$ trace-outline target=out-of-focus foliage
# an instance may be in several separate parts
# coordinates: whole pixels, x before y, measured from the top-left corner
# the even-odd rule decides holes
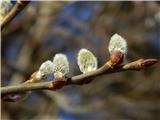
[[[18,84],[28,79],[31,74],[38,69],[42,62],[49,59],[51,60],[56,53],[63,53],[67,55],[70,63],[70,76],[81,74],[76,61],[78,51],[82,48],[85,48],[91,50],[97,58],[99,66],[103,65],[109,57],[109,52],[107,53],[107,47],[111,36],[115,33],[122,35],[128,41],[128,54],[125,62],[129,62],[141,58],[155,58],[160,59],[160,6],[159,2],[53,2],[31,2],[2,32],[2,61],[2,86]],[[155,120],[160,119],[160,79],[159,75],[160,71],[160,64],[158,63],[152,67],[141,71],[142,72],[126,72],[113,74],[96,78],[96,80],[88,85],[80,86],[68,86],[54,92],[44,91],[34,92],[25,100],[15,103],[10,103],[2,102],[2,119],[5,120],[42,120],[65,119],[104,119],[117,120],[126,119]]]

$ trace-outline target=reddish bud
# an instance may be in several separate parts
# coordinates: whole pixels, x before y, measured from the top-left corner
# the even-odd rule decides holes
[[[158,62],[158,60],[156,59],[147,59],[143,61],[142,64],[143,67],[148,67]]]
[[[110,55],[110,59],[107,63],[108,65],[112,67],[116,65],[121,64],[123,60],[123,55],[120,51],[116,51],[114,52]]]
[[[60,81],[55,81],[50,84],[49,83],[48,89],[51,90],[56,90],[61,88],[65,85],[66,81],[60,80],[62,81],[58,80]]]

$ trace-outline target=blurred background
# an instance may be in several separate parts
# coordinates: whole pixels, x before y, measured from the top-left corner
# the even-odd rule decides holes
[[[76,61],[77,53],[81,48],[85,48],[91,50],[97,58],[99,67],[105,63],[109,56],[108,50],[107,46],[110,38],[114,33],[118,33],[126,39],[128,43],[128,54],[125,62],[130,62],[142,58],[155,58],[160,60],[160,2],[51,2],[32,2],[2,31],[1,48],[1,68],[1,85],[4,86],[15,85],[26,81],[34,71],[38,70],[41,63],[47,60],[52,60],[56,53],[63,53],[67,55],[70,63],[70,76],[81,74]],[[1,101],[1,110],[2,120],[55,120],[59,119],[66,120],[83,120],[99,119],[103,120],[107,119],[112,120],[160,120],[160,62],[155,65],[139,72],[130,71],[101,76],[89,84],[82,86],[68,86],[56,91],[37,91],[30,94],[26,99],[12,103]]]

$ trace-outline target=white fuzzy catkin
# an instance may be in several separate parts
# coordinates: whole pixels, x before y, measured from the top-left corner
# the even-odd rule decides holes
[[[119,51],[124,55],[128,54],[127,53],[127,43],[125,39],[116,33],[116,34],[113,35],[110,40],[108,48],[109,49],[109,53],[111,54],[115,51]]]
[[[67,58],[66,55],[59,53],[60,54],[56,54],[53,60],[53,63],[55,67],[54,70],[54,74],[55,78],[60,77],[65,77],[69,72],[69,63]]]
[[[12,7],[12,5],[11,0],[1,0],[0,3],[0,21],[4,20],[3,19],[10,10]]]
[[[84,49],[82,49],[79,51],[77,59],[79,68],[80,68],[80,71],[84,73],[93,71],[97,69],[97,61],[96,57],[92,54],[93,53],[88,50],[83,48]]]
[[[37,79],[41,79],[43,77],[48,76],[46,75],[54,73],[54,66],[53,62],[49,61],[51,60],[46,60],[48,61],[43,62],[40,67],[38,72],[37,73],[36,77]]]

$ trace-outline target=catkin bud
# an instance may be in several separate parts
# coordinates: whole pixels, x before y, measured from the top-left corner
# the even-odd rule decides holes
[[[66,55],[59,53],[61,54],[56,54],[53,60],[53,63],[55,67],[54,70],[54,76],[56,79],[61,78],[65,78],[66,76],[69,72],[69,63],[67,58]]]
[[[37,71],[36,77],[37,79],[41,79],[45,77],[49,74],[50,74],[54,73],[54,64],[49,60],[48,60],[43,63],[41,65],[38,72]]]
[[[79,68],[80,68],[80,71],[84,73],[93,71],[97,69],[97,61],[96,57],[92,54],[93,53],[88,50],[83,48],[84,49],[82,49],[79,51],[77,59]]]
[[[0,4],[0,21],[4,20],[3,19],[10,10],[12,8],[12,4],[10,0],[4,0],[0,1],[1,6]]]
[[[116,51],[119,51],[124,55],[128,54],[127,53],[127,43],[125,39],[116,33],[116,34],[113,35],[110,40],[108,48],[109,49],[109,53],[111,54]]]
[[[110,55],[110,59],[108,63],[106,63],[112,67],[115,65],[117,65],[121,63],[122,63],[123,59],[123,57],[124,59],[127,53],[127,43],[125,39],[119,35],[117,34],[115,34],[111,37],[108,48],[109,50]]]

